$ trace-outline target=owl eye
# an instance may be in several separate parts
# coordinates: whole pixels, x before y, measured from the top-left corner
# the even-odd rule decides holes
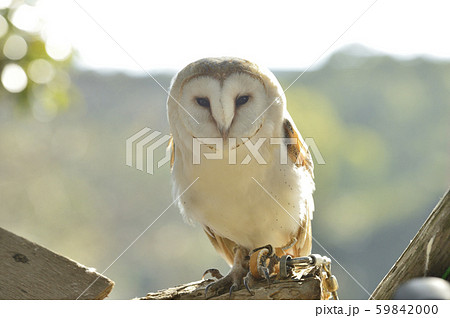
[[[235,103],[237,107],[243,105],[247,103],[250,97],[245,95],[246,96],[243,96],[237,97]]]
[[[210,102],[208,98],[196,98],[196,100],[197,104],[203,107],[210,107]]]

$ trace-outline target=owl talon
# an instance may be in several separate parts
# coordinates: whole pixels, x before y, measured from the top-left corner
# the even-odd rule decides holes
[[[209,289],[215,282],[208,284],[205,289],[205,299],[207,300],[212,297],[214,296],[212,294],[209,298],[208,295],[208,291]]]
[[[253,296],[256,294],[251,290],[249,286],[249,282],[252,276],[251,277],[251,272],[248,272],[246,276],[245,276],[243,281],[244,283],[244,285],[249,293]]]
[[[270,281],[270,277],[269,270],[267,267],[261,267],[262,272],[263,271],[265,279],[267,280],[269,287],[271,283]]]
[[[239,288],[238,284],[234,283],[233,283],[229,290],[229,297],[230,301],[232,299],[232,295],[233,291],[235,291],[239,289]]]
[[[209,273],[210,275],[218,280],[224,277],[220,272],[218,269],[212,268],[211,269],[207,269],[202,276],[202,280],[204,280],[206,275]]]

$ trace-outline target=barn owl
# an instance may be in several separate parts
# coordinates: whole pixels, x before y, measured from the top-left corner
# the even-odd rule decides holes
[[[312,158],[286,107],[286,99],[281,85],[269,70],[243,59],[223,57],[202,59],[188,65],[177,74],[172,81],[167,104],[171,135],[173,193],[182,214],[188,222],[200,223],[216,251],[232,266],[230,272],[224,277],[216,271],[210,270],[219,279],[208,287],[210,293],[216,294],[224,290],[231,291],[240,288],[249,271],[249,257],[253,250],[271,244],[277,255],[288,254],[295,257],[309,255],[311,251],[311,223],[314,206],[312,195],[314,188]],[[207,140],[222,140],[222,143],[212,143]]]

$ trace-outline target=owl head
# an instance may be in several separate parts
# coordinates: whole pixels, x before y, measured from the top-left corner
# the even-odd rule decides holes
[[[270,71],[246,60],[232,57],[222,57],[220,58],[207,58],[199,60],[188,65],[175,76],[172,82],[167,103],[168,107],[168,117],[174,139],[176,143],[192,143],[187,136],[199,138],[207,137],[214,138],[223,138],[225,143],[227,138],[253,138],[257,133],[259,137],[274,136],[274,130],[280,126],[286,106],[284,93],[278,81]]]

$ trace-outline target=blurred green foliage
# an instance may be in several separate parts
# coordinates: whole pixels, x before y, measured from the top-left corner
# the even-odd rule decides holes
[[[67,71],[71,65],[72,55],[70,44],[56,38],[47,32],[45,25],[34,8],[35,1],[12,0],[10,4],[0,8],[0,92],[1,106],[12,105],[19,111],[27,113],[31,111],[35,118],[42,121],[48,121],[54,118],[58,112],[67,108],[70,102],[70,98],[75,91],[72,85]]]
[[[333,270],[339,281],[341,298],[368,298],[367,294],[349,275],[355,277],[370,293],[387,272],[409,242],[448,186],[450,157],[448,145],[450,109],[450,63],[421,59],[401,60],[379,55],[354,55],[351,50],[337,53],[320,69],[305,73],[287,92],[288,108],[304,138],[313,137],[326,162],[325,166],[315,163],[316,186],[313,234],[319,244],[314,243],[312,252],[333,256],[345,270],[334,261]],[[101,272],[172,203],[169,167],[165,166],[150,175],[125,165],[125,140],[145,126],[169,134],[165,105],[166,94],[151,78],[129,76],[122,74],[102,74],[73,70],[70,76],[84,97],[51,122],[43,123],[32,118],[15,118],[12,107],[0,107],[0,224],[7,229],[37,242],[86,265],[95,267]],[[130,298],[163,288],[199,279],[206,268],[215,267],[227,272],[227,265],[215,252],[200,227],[191,227],[184,224],[176,206],[172,205],[146,232],[105,274],[116,282],[111,298]],[[285,88],[298,76],[298,72],[275,72]],[[171,74],[154,74],[165,87],[169,86]]]

